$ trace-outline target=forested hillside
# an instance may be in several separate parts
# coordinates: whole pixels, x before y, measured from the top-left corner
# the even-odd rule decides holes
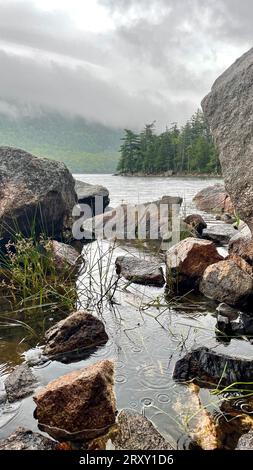
[[[161,174],[165,173],[184,174],[200,174],[204,173],[215,174],[220,174],[220,168],[218,156],[209,128],[204,118],[203,114],[199,109],[185,125],[180,129],[176,123],[159,135],[155,131],[155,123],[150,124],[145,126],[144,130],[138,134],[130,130],[126,129],[121,148],[121,156],[118,167],[118,172],[128,174]]]
[[[110,173],[114,172],[117,166],[119,155],[120,139],[122,135],[122,130],[114,129],[98,124],[89,123],[81,118],[67,118],[55,113],[50,113],[46,112],[34,117],[9,118],[4,115],[0,115],[0,145],[7,145],[19,147],[31,152],[37,155],[59,160],[65,162],[71,171],[78,173],[90,173],[94,172],[106,173]]]

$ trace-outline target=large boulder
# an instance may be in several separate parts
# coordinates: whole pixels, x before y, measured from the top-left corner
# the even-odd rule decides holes
[[[226,213],[233,214],[234,212],[233,205],[232,205],[230,197],[227,192],[223,184],[218,184],[205,188],[197,193],[194,197],[193,200],[198,210],[208,212],[220,214]]]
[[[203,386],[210,388],[218,384],[221,386],[219,387],[232,385],[233,383],[240,382],[245,383],[240,388],[248,389],[252,391],[253,363],[251,359],[232,357],[218,353],[205,347],[201,347],[187,354],[176,363],[173,375],[174,380],[183,382],[192,381]]]
[[[6,379],[4,383],[5,388],[8,400],[11,403],[26,397],[33,393],[36,386],[37,379],[36,378],[29,367],[25,364],[20,365],[16,367],[9,375]]]
[[[84,204],[88,205],[91,209],[93,216],[104,212],[104,211],[110,202],[108,189],[102,186],[98,185],[92,185],[82,181],[75,180],[75,190],[77,194],[78,202],[80,204]]]
[[[204,272],[209,265],[219,262],[224,259],[219,254],[213,242],[206,240],[202,240],[194,238],[188,238],[175,245],[166,252],[166,271],[167,285],[173,290],[181,290],[194,289],[198,287],[201,278]]]
[[[114,366],[112,361],[107,360],[103,360],[82,369],[72,372],[57,379],[47,385],[34,396],[34,400],[37,406],[35,416],[38,420],[40,429],[48,434],[55,439],[61,441],[74,441],[89,440],[104,434],[115,422],[116,404],[113,387],[114,385]]]
[[[231,306],[236,305],[240,305],[247,301],[247,299],[253,292],[253,280],[251,276],[239,268],[237,264],[233,261],[228,259],[214,264],[206,268],[200,283],[200,291],[207,297],[213,300],[226,303]]]
[[[104,345],[107,341],[108,337],[103,324],[102,321],[86,311],[80,310],[73,313],[63,320],[58,322],[45,333],[45,343],[44,351],[46,355],[52,358],[57,358],[66,361],[69,356],[75,356],[79,358],[86,355],[100,345]]]
[[[165,283],[165,281],[162,268],[159,264],[150,260],[139,259],[135,257],[127,256],[120,256],[115,260],[116,270],[117,274],[122,276],[126,279],[130,281],[138,284],[149,285],[153,285],[158,287],[162,287]]]
[[[223,73],[215,82],[209,95],[204,98],[202,105],[205,116],[211,128],[219,153],[225,185],[237,213],[240,218],[249,225],[252,233],[253,229],[253,171],[252,158],[253,136],[252,130],[253,122],[253,48],[252,48]]]
[[[54,441],[30,430],[20,427],[13,434],[7,438],[0,441],[0,451],[6,450],[9,451],[22,451],[27,450],[32,451],[37,450],[41,451],[42,450],[57,450],[58,444]]]
[[[71,174],[63,163],[42,158],[38,158],[22,150],[9,147],[0,147],[0,237],[5,241],[15,238],[15,234],[20,233],[26,236],[43,233],[50,237],[62,238],[64,230],[71,227],[71,220],[72,212],[77,200],[74,187],[75,183]]]

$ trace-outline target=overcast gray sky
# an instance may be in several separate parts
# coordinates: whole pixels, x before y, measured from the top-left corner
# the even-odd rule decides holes
[[[253,0],[0,0],[0,111],[15,116],[20,113],[37,113],[41,108],[48,108],[72,115],[80,115],[90,120],[118,127],[141,127],[144,123],[156,120],[159,128],[176,121],[183,124],[199,106],[202,99],[218,75],[238,57],[253,45]]]

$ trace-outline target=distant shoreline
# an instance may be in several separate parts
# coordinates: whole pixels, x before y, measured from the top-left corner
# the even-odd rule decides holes
[[[181,178],[185,177],[212,178],[222,179],[222,175],[215,174],[211,173],[202,173],[204,174],[198,173],[177,173],[169,174],[165,173],[161,174],[154,174],[134,173],[135,174],[129,173],[116,173],[112,175],[114,176],[133,177],[145,177],[150,178],[154,177],[169,178],[176,178],[181,177]]]

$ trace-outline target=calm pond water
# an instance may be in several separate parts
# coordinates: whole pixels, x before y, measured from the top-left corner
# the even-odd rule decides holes
[[[232,355],[241,354],[252,357],[252,346],[244,341],[233,340],[227,346],[218,342],[215,335],[215,319],[213,315],[216,306],[202,297],[190,297],[179,303],[174,301],[169,305],[164,298],[164,289],[136,286],[126,286],[122,280],[115,297],[116,303],[112,309],[105,305],[100,312],[95,313],[103,318],[110,339],[106,346],[99,349],[87,359],[68,364],[52,361],[33,367],[40,387],[59,376],[80,368],[103,358],[113,358],[116,365],[116,390],[118,409],[131,408],[144,414],[152,420],[159,430],[172,444],[175,448],[187,448],[189,443],[188,430],[185,425],[185,416],[192,415],[191,400],[187,387],[175,383],[172,378],[175,362],[193,347],[204,345]],[[122,202],[138,203],[156,199],[164,195],[178,195],[184,197],[186,210],[189,214],[193,209],[192,198],[196,192],[208,185],[214,184],[218,180],[194,178],[137,178],[115,177],[108,175],[78,175],[78,178],[93,184],[104,184],[110,191],[111,205],[115,206]],[[25,333],[17,333],[15,328],[3,331],[0,326],[0,376],[4,379],[14,365],[25,360],[34,361],[41,349],[28,341],[20,342]],[[21,425],[37,431],[37,424],[33,417],[34,403],[30,397],[7,408],[0,404],[0,438],[7,436]],[[111,256],[110,275],[114,275],[114,259],[127,249],[140,256],[150,256],[134,247],[118,246],[104,258],[104,269],[107,269],[108,256]],[[100,242],[99,249],[96,242],[85,248],[89,262],[99,269],[96,263],[100,250],[104,252],[110,250],[109,242]],[[86,306],[88,300],[82,284],[86,283],[85,274],[78,281],[81,305]],[[219,407],[207,392],[203,392],[202,401],[210,403],[211,409]],[[93,281],[91,306],[99,286]],[[40,327],[44,320],[39,318]],[[36,329],[36,322],[33,318],[33,325]],[[48,323],[56,321],[52,317]],[[206,215],[208,221],[213,218]],[[158,297],[160,304],[158,308]]]

